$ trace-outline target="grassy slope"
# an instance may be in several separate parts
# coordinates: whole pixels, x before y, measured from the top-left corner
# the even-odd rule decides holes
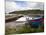
[[[11,13],[14,14],[41,14],[39,13],[43,14],[45,12],[42,10],[24,10],[22,11],[15,11]]]

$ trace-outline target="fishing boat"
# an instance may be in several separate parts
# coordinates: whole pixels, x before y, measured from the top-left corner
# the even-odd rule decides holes
[[[44,16],[40,17],[42,16],[35,16],[37,17],[32,17],[32,19],[28,18],[26,18],[29,25],[33,28],[38,28],[41,24],[42,26],[42,22],[44,21]]]

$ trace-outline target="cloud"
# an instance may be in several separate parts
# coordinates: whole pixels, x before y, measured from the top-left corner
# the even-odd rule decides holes
[[[34,2],[22,1],[14,1],[14,2],[10,0],[11,1],[6,1],[6,13],[13,12],[13,11],[22,10],[33,9],[39,9],[43,10],[43,8],[44,4],[40,2]]]
[[[8,1],[31,1],[29,0],[5,0]]]
[[[6,11],[5,9],[6,13],[12,12],[17,10],[21,10],[26,9],[25,6],[22,5],[21,7],[21,3],[12,2],[10,1],[6,1]]]
[[[16,10],[16,3],[14,2],[10,2],[6,1],[6,13],[12,12],[12,11]]]

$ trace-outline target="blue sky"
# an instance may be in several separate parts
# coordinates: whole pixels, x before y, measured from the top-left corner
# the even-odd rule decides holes
[[[23,1],[17,1],[13,0],[15,1],[11,0],[6,0],[6,13],[13,12],[13,11],[22,10],[33,9],[38,9],[43,10],[43,8],[44,4],[40,2],[35,2]]]
[[[15,1],[16,4],[21,7],[26,7],[27,5],[26,1]]]

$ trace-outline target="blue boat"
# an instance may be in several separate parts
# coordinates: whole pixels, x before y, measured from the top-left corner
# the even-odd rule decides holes
[[[44,22],[44,16],[41,17],[39,16],[36,17],[31,20],[28,20],[29,25],[33,28],[38,28],[42,23],[43,20]]]

